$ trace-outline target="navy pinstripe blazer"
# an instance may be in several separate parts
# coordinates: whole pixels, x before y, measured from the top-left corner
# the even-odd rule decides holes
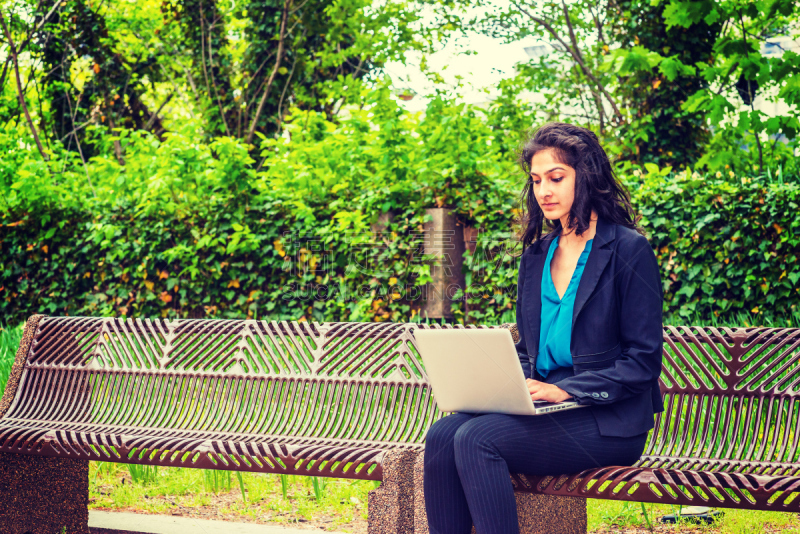
[[[654,414],[664,409],[658,382],[662,364],[663,335],[662,330],[663,291],[659,267],[655,255],[646,238],[634,230],[611,222],[598,216],[594,241],[577,290],[572,318],[571,347],[574,375],[556,382],[557,386],[569,393],[581,403],[590,405],[601,435],[627,437],[641,434],[653,428]],[[520,337],[516,347],[526,377],[532,377],[539,348],[542,276],[548,248],[556,233],[551,232],[528,247],[521,257],[519,271],[516,316]]]

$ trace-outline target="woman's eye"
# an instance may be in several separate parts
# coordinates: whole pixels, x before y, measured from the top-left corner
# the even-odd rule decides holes
[[[563,177],[558,177],[560,178],[553,178],[552,181],[557,182],[559,182],[563,180]]]

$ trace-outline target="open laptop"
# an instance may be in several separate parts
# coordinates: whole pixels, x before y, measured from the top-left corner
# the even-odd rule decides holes
[[[504,328],[492,329],[423,329],[415,328],[413,333],[425,367],[439,409],[444,412],[497,413],[524,415],[537,415],[569,409],[585,407],[574,401],[555,403],[544,401],[532,401],[512,338],[511,332]]]

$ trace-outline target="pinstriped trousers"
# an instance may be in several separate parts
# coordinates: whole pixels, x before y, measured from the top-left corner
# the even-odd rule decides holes
[[[638,461],[645,447],[647,433],[628,438],[601,436],[591,409],[581,408],[536,416],[459,413],[447,416],[433,424],[427,433],[424,460],[424,494],[430,534],[469,534],[474,523],[477,534],[518,534],[518,525],[516,504],[509,472],[537,475],[560,475],[608,465],[631,465]]]

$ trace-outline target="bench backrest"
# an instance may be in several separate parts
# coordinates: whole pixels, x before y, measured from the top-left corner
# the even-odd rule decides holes
[[[368,451],[341,461],[371,472],[348,474],[367,477],[379,464],[375,457],[388,448],[420,448],[428,427],[443,414],[437,411],[413,337],[413,330],[425,325],[380,323],[313,323],[289,321],[118,319],[113,318],[43,317],[28,322],[30,349],[15,374],[20,386],[6,393],[7,412],[0,426],[40,424],[40,430],[0,431],[0,445],[10,440],[21,446],[41,447],[45,442],[56,451],[95,450],[99,459],[114,459],[108,452],[156,456],[175,453],[171,465],[197,465],[197,454],[208,454],[216,465],[235,467],[252,459],[281,464],[286,456],[315,457],[313,449],[361,448]],[[274,443],[277,450],[236,450],[241,442]],[[126,444],[108,442],[108,435],[127,435]],[[339,462],[330,462],[319,474],[342,468]],[[80,433],[51,431],[67,424]],[[274,466],[278,472],[287,466]]]
[[[661,383],[666,409],[659,417],[640,465],[652,467],[741,472],[767,475],[800,473],[798,418],[800,411],[800,328],[731,328],[666,326],[664,330],[664,356]]]
[[[442,416],[435,405],[413,337],[414,328],[450,328],[454,327],[405,323],[314,323],[287,321],[121,319],[36,316],[29,321],[21,350],[0,409],[0,425],[36,423],[28,431],[0,431],[0,444],[33,447],[56,443],[54,450],[87,447],[110,458],[108,451],[130,453],[131,446],[104,441],[107,434],[128,435],[136,453],[156,457],[190,450],[195,454],[172,458],[171,466],[194,462],[199,454],[208,454],[214,463],[233,468],[254,458],[269,458],[280,464],[280,455],[238,450],[232,443],[271,441],[299,449],[361,447],[379,451],[394,447],[420,448],[429,425]],[[681,327],[664,327],[664,366],[661,378],[666,410],[660,414],[640,465],[763,473],[794,472],[798,463],[798,441],[800,329]],[[376,468],[371,455],[346,459],[348,463]],[[52,431],[68,423],[81,432]],[[144,436],[159,436],[158,442],[137,440]]]

